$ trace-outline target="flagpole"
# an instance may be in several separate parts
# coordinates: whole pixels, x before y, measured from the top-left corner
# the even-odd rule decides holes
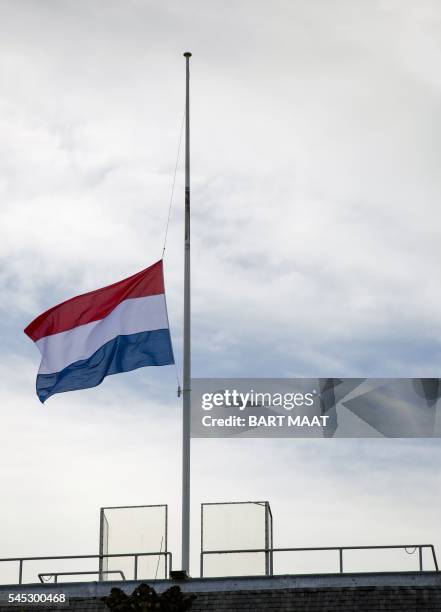
[[[183,422],[182,467],[182,560],[181,569],[189,575],[190,545],[190,411],[191,391],[190,387],[191,373],[191,353],[190,342],[191,332],[190,309],[191,305],[190,298],[190,128],[189,105],[189,60],[191,56],[191,52],[185,52],[186,64],[186,96],[185,119],[185,137],[186,141],[185,150],[185,235],[184,258],[184,325],[183,348]]]

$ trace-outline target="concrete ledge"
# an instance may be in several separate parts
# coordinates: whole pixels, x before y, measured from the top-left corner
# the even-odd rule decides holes
[[[184,581],[156,580],[89,582],[73,582],[42,584],[38,583],[18,585],[0,585],[0,600],[4,593],[44,593],[49,591],[53,593],[64,593],[70,598],[99,598],[109,594],[111,588],[118,587],[130,594],[139,583],[147,583],[152,586],[160,593],[173,585],[179,584],[183,592],[192,593],[213,593],[247,591],[266,591],[312,589],[367,588],[371,587],[382,588],[392,587],[417,588],[441,588],[441,572],[388,572],[384,573],[319,574],[302,575],[260,576],[213,578],[191,578]]]

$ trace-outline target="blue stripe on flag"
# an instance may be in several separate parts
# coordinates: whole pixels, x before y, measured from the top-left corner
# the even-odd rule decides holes
[[[128,371],[147,366],[159,366],[173,364],[174,360],[169,329],[161,329],[134,334],[118,336],[101,347],[89,358],[72,363],[61,371],[53,374],[38,374],[36,384],[38,397],[42,403],[53,394],[69,391],[94,387],[100,384],[106,376]]]

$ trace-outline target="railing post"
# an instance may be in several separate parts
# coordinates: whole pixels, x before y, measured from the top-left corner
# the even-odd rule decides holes
[[[271,574],[270,569],[270,561],[269,542],[270,536],[269,531],[269,527],[268,522],[269,524],[268,502],[266,502],[265,505],[265,562],[265,575],[267,576]],[[272,548],[272,543],[271,546]]]
[[[419,546],[419,571],[423,571],[423,561],[422,550],[422,546]]]
[[[434,563],[435,569],[437,572],[439,571],[438,566],[435,550],[433,545],[431,545],[432,555]]]
[[[134,556],[134,580],[137,580],[138,574],[138,556],[136,553]]]
[[[104,508],[100,508],[100,529],[99,552],[99,581],[103,581],[103,564],[104,542]],[[106,554],[108,551],[106,548]]]
[[[23,559],[20,559],[19,564],[19,584],[22,584],[23,566]]]
[[[343,549],[341,548],[339,548],[339,557],[340,573],[343,573]]]

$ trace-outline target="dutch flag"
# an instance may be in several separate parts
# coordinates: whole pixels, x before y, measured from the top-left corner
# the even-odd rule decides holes
[[[41,402],[57,393],[93,387],[101,383],[106,376],[147,366],[160,366],[174,363],[165,297],[162,259],[148,268],[128,278],[103,288],[70,299],[48,310],[36,318],[24,331],[37,344],[42,357],[36,383],[37,394]]]

